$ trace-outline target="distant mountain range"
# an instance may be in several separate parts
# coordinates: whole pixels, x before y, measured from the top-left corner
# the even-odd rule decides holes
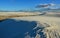
[[[10,11],[0,10],[0,12],[41,12],[45,11],[52,12],[60,12],[60,7],[59,9],[55,9],[45,8],[47,9],[43,9],[33,10],[22,10],[14,11]]]

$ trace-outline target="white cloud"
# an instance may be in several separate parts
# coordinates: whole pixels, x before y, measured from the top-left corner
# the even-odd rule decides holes
[[[55,4],[51,3],[47,5],[51,6],[55,6]]]
[[[47,4],[46,2],[45,4],[41,4],[37,5],[37,8],[48,8],[53,7],[57,4],[51,3]]]

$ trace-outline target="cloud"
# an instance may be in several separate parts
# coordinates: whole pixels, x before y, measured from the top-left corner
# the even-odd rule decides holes
[[[38,8],[47,8],[51,6],[52,6],[56,5],[52,3],[48,4],[40,4],[35,7]]]
[[[51,6],[55,6],[55,4],[51,3],[47,5]]]
[[[36,6],[37,8],[48,7],[48,5],[46,4],[41,4]]]

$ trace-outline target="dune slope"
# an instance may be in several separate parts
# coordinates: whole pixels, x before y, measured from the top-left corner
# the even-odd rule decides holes
[[[19,38],[19,37],[21,38],[20,36],[22,36],[22,38],[60,38],[60,17],[56,17],[56,16],[50,16],[51,14],[49,14],[49,16],[46,14],[46,15],[43,14],[43,15],[40,15],[35,13],[22,13],[21,14],[19,13],[19,14],[17,13],[17,15],[19,15],[19,17],[15,17],[13,15],[17,16],[14,13],[12,14],[13,18],[10,18],[10,14],[9,13],[6,13],[9,14],[8,16],[10,20],[5,21],[5,20],[0,23],[0,26],[5,26],[6,25],[6,27],[9,27],[9,32],[7,32],[8,37],[9,36],[9,38],[11,37],[12,38],[12,36],[14,35],[15,38]],[[36,24],[33,25],[33,24],[30,25],[30,22],[34,21],[33,22],[36,22]],[[16,32],[16,30],[13,31],[13,29],[17,29],[17,32]],[[24,32],[22,33],[22,28]],[[8,30],[8,28],[5,28],[5,30],[7,29]],[[8,35],[8,33],[9,33],[11,36]],[[22,15],[24,17],[20,17]],[[17,37],[15,33],[17,33]],[[16,28],[16,27],[19,27],[19,28]],[[28,28],[28,29],[25,29],[25,28]],[[11,35],[10,32],[12,32]],[[12,21],[11,19],[13,19]],[[23,22],[21,20],[23,20]],[[18,29],[20,29],[19,31]],[[32,31],[31,33],[30,31]],[[18,31],[19,33],[17,33]],[[22,34],[20,35],[20,33]],[[31,29],[30,26],[31,26]],[[7,37],[7,36],[4,36]],[[6,16],[6,15],[4,14]],[[36,15],[34,16],[34,15]],[[21,25],[21,24],[23,24]],[[17,26],[17,25],[19,25]],[[36,25],[34,26],[34,25]],[[23,26],[21,27],[21,26]],[[32,28],[32,27],[34,27]],[[52,15],[53,15],[53,14]],[[23,15],[24,15],[24,16]],[[27,15],[27,16],[26,16]],[[27,22],[26,22],[27,21]],[[21,22],[22,22],[22,23]],[[31,26],[32,25],[32,26]],[[16,27],[15,27],[16,26]],[[13,28],[14,27],[14,28]],[[11,31],[12,30],[12,31]],[[12,31],[13,31],[13,32]],[[15,33],[14,32],[15,32]],[[13,35],[12,34],[13,34]],[[14,34],[15,34],[15,35]],[[25,34],[25,35],[24,35]],[[15,36],[16,36],[16,37]],[[23,37],[24,36],[24,37]]]
[[[36,36],[33,38],[60,38],[60,27],[59,29],[60,25],[60,18],[58,17],[54,17],[42,16],[34,16],[30,17],[24,17],[12,18],[13,19],[18,20],[16,21],[21,20],[32,21],[36,21],[37,22],[37,26],[32,29],[35,30],[36,30]],[[35,29],[40,28],[37,30]],[[42,34],[41,35],[41,33],[42,33]]]

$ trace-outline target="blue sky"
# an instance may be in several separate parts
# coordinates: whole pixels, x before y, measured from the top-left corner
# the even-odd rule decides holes
[[[44,4],[47,3],[45,4],[53,3],[57,5],[54,7],[59,7],[58,4],[60,4],[60,0],[0,0],[0,10],[10,10],[8,11],[16,10],[20,10],[31,9],[35,9],[35,6],[39,4]]]

